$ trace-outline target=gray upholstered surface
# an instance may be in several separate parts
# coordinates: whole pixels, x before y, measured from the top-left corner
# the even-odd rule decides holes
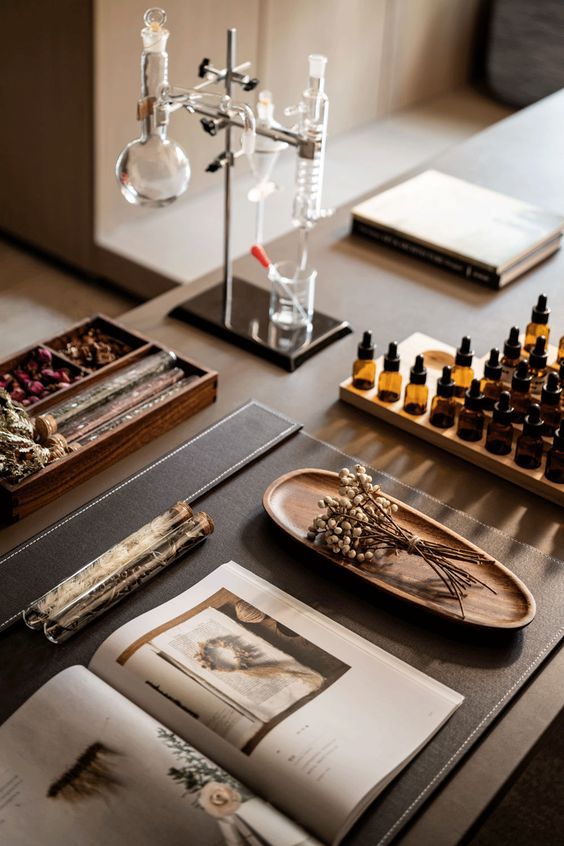
[[[492,5],[487,48],[486,77],[490,89],[494,95],[507,104],[518,106],[526,106],[557,91],[564,86],[564,5],[561,0],[494,0]]]
[[[351,460],[335,449],[303,433],[290,437],[296,431],[289,421],[254,406],[214,428],[213,456],[220,454],[223,468],[239,463],[239,471],[197,498],[197,505],[214,516],[217,531],[184,562],[165,573],[61,647],[50,645],[41,635],[17,624],[0,636],[0,687],[11,693],[1,701],[3,718],[55,672],[73,663],[86,663],[102,640],[120,624],[182,591],[230,557],[395,655],[463,693],[467,700],[436,737],[369,809],[346,842],[366,846],[388,842],[438,786],[558,642],[564,630],[560,598],[563,579],[560,562],[383,473],[376,474],[387,491],[455,529],[512,568],[528,585],[537,599],[538,615],[527,629],[514,633],[477,632],[462,626],[447,623],[357,584],[353,578],[317,560],[280,532],[262,511],[262,494],[272,480],[294,468],[316,466],[336,470]],[[99,535],[98,544],[105,547],[115,540],[116,514],[124,533],[139,524],[138,501],[149,501],[156,512],[165,508],[178,485],[183,468],[168,460],[157,464],[133,482],[135,496],[127,496],[127,486],[106,497],[21,553],[29,559],[31,548],[38,567],[44,559],[44,548],[64,556],[87,536]],[[183,451],[185,463],[200,480],[196,488],[205,487],[205,456],[197,440]],[[245,432],[251,432],[247,458],[253,451],[258,460],[244,460]],[[229,459],[235,449],[238,462]],[[208,482],[216,472],[208,470]],[[60,540],[52,541],[60,530]]]

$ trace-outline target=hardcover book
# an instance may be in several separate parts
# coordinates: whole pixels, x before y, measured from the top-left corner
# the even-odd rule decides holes
[[[405,253],[472,280],[497,288],[502,287],[556,251],[560,246],[564,220],[562,216],[434,170],[428,170],[353,207],[353,232],[372,239],[382,245]]]
[[[179,596],[133,620],[114,632],[98,649],[88,669],[79,665],[62,671],[43,686],[0,727],[0,831],[9,846],[76,844],[83,846],[120,846],[125,843],[206,846],[315,846],[338,843],[365,808],[434,735],[463,701],[463,696],[384,651],[230,561]]]

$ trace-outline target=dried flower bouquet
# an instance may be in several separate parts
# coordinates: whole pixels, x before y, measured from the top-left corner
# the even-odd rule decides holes
[[[339,472],[339,497],[327,496],[317,504],[325,511],[315,517],[308,531],[308,538],[322,543],[334,553],[363,569],[374,569],[382,558],[392,552],[403,550],[410,554],[419,556],[435,573],[444,585],[451,597],[457,601],[463,620],[464,616],[463,600],[469,588],[481,586],[495,594],[494,590],[463,567],[462,563],[487,564],[492,560],[481,552],[427,540],[402,527],[395,517],[398,507],[384,496],[379,485],[372,485],[372,478],[361,465],[356,465],[354,471],[346,468]]]

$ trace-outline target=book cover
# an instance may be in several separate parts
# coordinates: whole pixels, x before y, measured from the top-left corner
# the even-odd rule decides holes
[[[562,216],[434,170],[428,170],[360,204],[353,209],[353,231],[373,239],[384,245],[433,263],[447,270],[496,287],[504,285],[558,249],[564,224]]]

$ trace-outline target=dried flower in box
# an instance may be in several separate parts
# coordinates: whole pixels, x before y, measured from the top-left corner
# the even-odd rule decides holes
[[[317,504],[325,511],[316,516],[308,532],[308,538],[324,544],[335,554],[364,569],[375,569],[385,555],[389,564],[389,553],[403,550],[410,554],[419,556],[435,573],[458,604],[464,619],[463,600],[469,588],[481,586],[495,593],[493,589],[462,567],[461,563],[484,564],[491,562],[488,557],[477,551],[426,540],[403,528],[395,517],[398,507],[384,496],[379,485],[372,485],[372,478],[361,465],[356,465],[354,471],[345,468],[339,472],[339,497],[327,496]]]

